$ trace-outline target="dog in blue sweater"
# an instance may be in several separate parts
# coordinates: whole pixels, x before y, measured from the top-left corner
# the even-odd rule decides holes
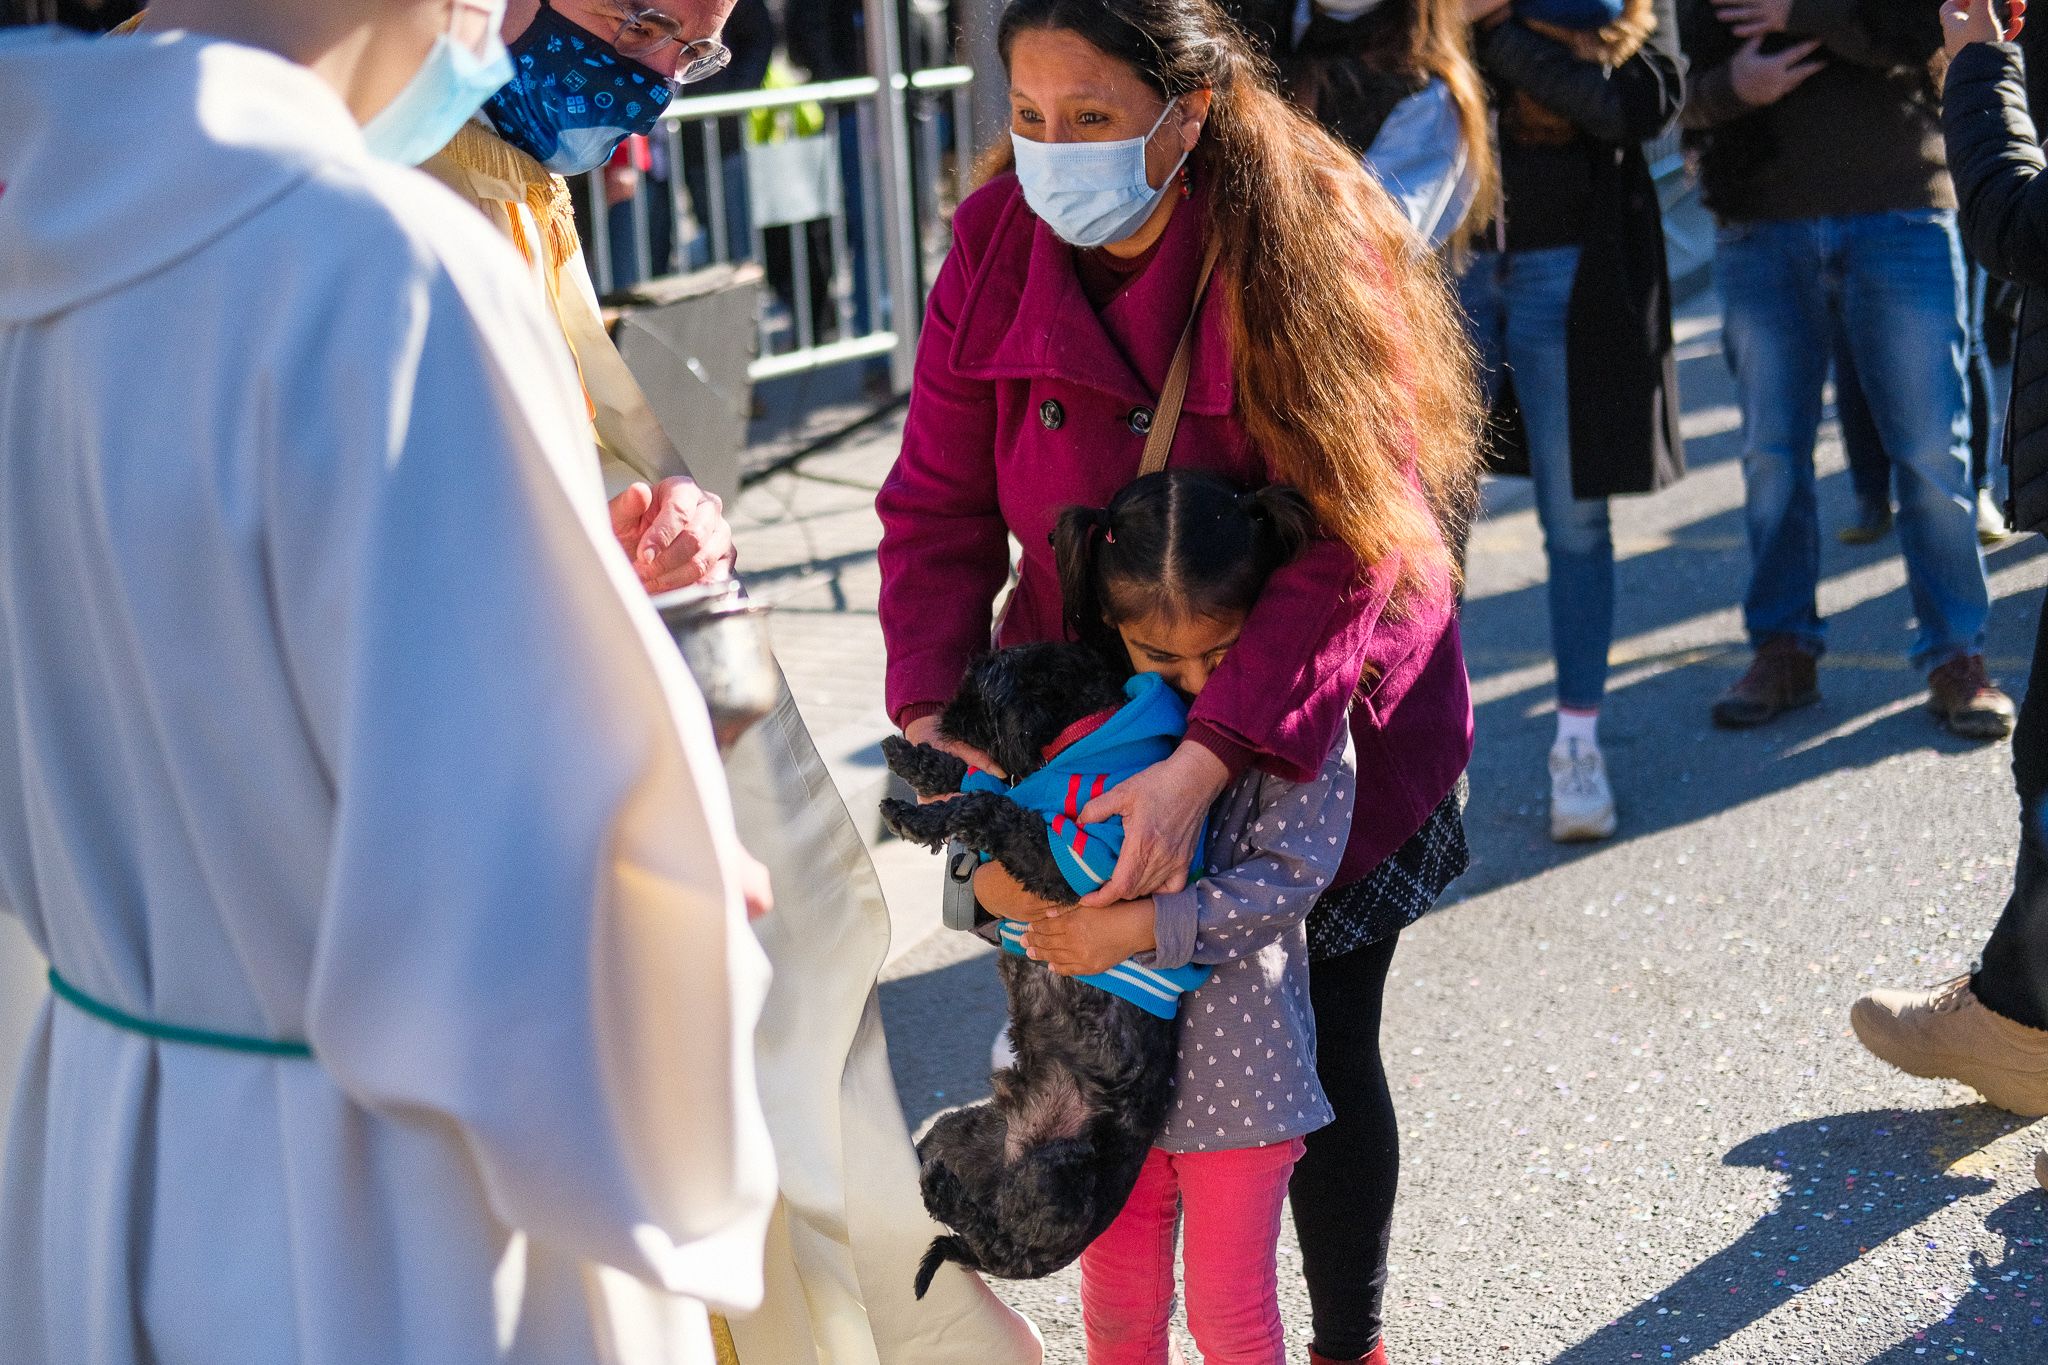
[[[1207,966],[1161,972],[1130,961],[1095,977],[1061,977],[1021,954],[1021,925],[1002,922],[1000,970],[1008,999],[1014,1063],[992,1076],[992,1099],[942,1116],[919,1145],[921,1189],[928,1211],[952,1231],[934,1240],[915,1278],[919,1298],[946,1260],[1005,1278],[1034,1279],[1066,1267],[1116,1218],[1165,1122],[1172,1094],[1177,998],[1207,977]],[[997,651],[978,660],[939,719],[940,734],[988,753],[1003,775],[980,772],[944,750],[886,739],[888,765],[928,803],[883,802],[884,821],[902,838],[938,850],[954,839],[1005,867],[1024,888],[1047,900],[1070,905],[1106,882],[1123,839],[1120,820],[1081,826],[1078,814],[1095,796],[1170,754],[1186,729],[1186,706],[1158,674],[1123,679],[1093,649],[1044,642]]]

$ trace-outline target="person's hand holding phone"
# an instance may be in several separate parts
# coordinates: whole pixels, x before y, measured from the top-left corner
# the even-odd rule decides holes
[[[1991,43],[2016,40],[2025,24],[2026,0],[2008,0],[2009,22],[2002,25],[1993,6],[1993,0],[1947,0],[1941,11],[1945,50],[1951,59],[1965,47],[1975,43]]]

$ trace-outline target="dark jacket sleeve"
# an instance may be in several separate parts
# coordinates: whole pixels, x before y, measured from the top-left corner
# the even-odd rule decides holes
[[[1580,59],[1566,45],[1512,20],[1477,36],[1476,47],[1480,65],[1492,77],[1524,92],[1600,141],[1619,144],[1645,142],[1662,135],[1676,119],[1682,107],[1685,60],[1679,49],[1674,0],[1655,0],[1657,27],[1642,50],[1614,69]]]
[[[1960,228],[1969,253],[1991,273],[2034,287],[2048,286],[2048,178],[2043,178],[2044,158],[2027,105],[2024,65],[2017,47],[2004,43],[1971,45],[1956,56],[1949,69],[1943,106],[1943,120],[1949,166],[1958,195]]]
[[[1690,58],[1682,123],[1688,130],[1710,129],[1755,111],[1734,93],[1729,71],[1729,61],[1740,45],[1712,8],[1709,0],[1679,0],[1679,25],[1681,44]]]

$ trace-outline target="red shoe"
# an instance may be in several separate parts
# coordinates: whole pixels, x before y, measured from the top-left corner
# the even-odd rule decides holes
[[[1310,1351],[1310,1365],[1389,1365],[1389,1359],[1383,1339],[1366,1355],[1347,1362],[1323,1355],[1312,1347]]]

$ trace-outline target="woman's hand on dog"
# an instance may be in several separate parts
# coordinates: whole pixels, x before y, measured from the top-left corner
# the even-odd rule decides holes
[[[1028,957],[1045,962],[1053,972],[1064,975],[1089,975],[1104,972],[1131,956],[1156,948],[1155,907],[1150,898],[1102,907],[1069,906],[1055,908],[1028,928],[1023,940]]]
[[[1080,814],[1083,825],[1122,816],[1125,839],[1110,881],[1080,902],[1085,906],[1103,907],[1185,887],[1196,843],[1213,803],[1229,783],[1229,773],[1222,760],[1201,744],[1182,742],[1169,758],[1136,774],[1089,803]]]
[[[925,716],[911,723],[904,731],[904,738],[913,745],[924,744],[956,756],[973,767],[989,772],[1000,778],[1006,777],[998,765],[984,752],[971,746],[940,736],[937,716]],[[920,802],[952,799],[951,795],[931,798],[920,797]]]
[[[1035,922],[1066,907],[1043,898],[1025,888],[1000,863],[990,862],[978,869],[973,877],[975,898],[983,908],[1000,917],[1025,922]]]

